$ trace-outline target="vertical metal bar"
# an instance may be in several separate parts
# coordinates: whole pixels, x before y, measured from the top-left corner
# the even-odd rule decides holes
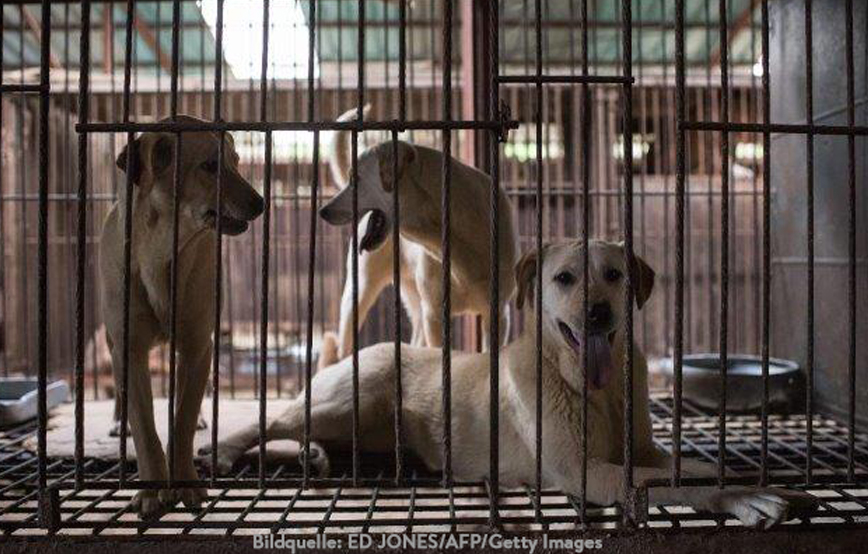
[[[684,0],[676,0],[676,60],[676,118],[677,122],[676,139],[676,279],[673,366],[674,379],[673,388],[674,401],[673,416],[673,451],[672,486],[679,486],[681,474],[682,398],[683,345],[684,323],[684,315],[683,311],[684,299],[685,188],[686,168],[686,136],[683,126],[686,116],[685,95],[686,89],[684,19]]]
[[[771,136],[767,129],[763,131],[763,236],[762,255],[763,259],[762,270],[762,343],[761,347],[763,390],[763,409],[761,415],[761,457],[762,461],[761,486],[768,482],[768,417],[767,400],[769,392],[770,316],[770,307],[771,255],[770,238],[771,226],[770,222],[771,184],[770,142]],[[762,101],[763,125],[767,128],[770,122],[769,25],[768,0],[762,0],[762,68]]]
[[[359,408],[359,327],[358,298],[359,287],[358,276],[359,267],[358,252],[358,225],[359,221],[358,200],[358,131],[353,131],[351,152],[352,164],[352,254],[353,342],[352,362],[353,368],[353,405],[352,432],[353,436],[352,445],[352,472],[353,484],[357,484],[359,469],[359,427],[360,423]],[[357,120],[364,123],[365,51],[365,23],[366,19],[365,8],[365,0],[358,0],[358,19],[357,32],[358,36],[357,85]]]
[[[75,307],[76,313],[75,350],[75,473],[76,489],[80,489],[84,483],[83,461],[84,457],[84,371],[85,343],[84,339],[85,315],[85,277],[87,246],[87,161],[89,140],[87,133],[78,133],[78,187],[77,204],[78,211],[77,230],[77,251]],[[80,46],[78,106],[78,123],[87,123],[89,116],[90,29],[91,0],[82,0],[80,16]],[[111,10],[112,4],[103,4],[103,10]]]
[[[725,473],[726,451],[726,415],[727,393],[726,389],[728,364],[727,348],[728,344],[729,243],[729,134],[724,130],[721,134],[721,213],[721,250],[720,254],[721,272],[719,347],[720,351],[720,381],[718,453],[718,478],[719,486],[723,486]],[[720,49],[721,95],[721,121],[726,125],[729,121],[729,88],[727,0],[719,0]]]
[[[259,409],[259,468],[258,479],[260,488],[265,488],[267,445],[266,435],[267,415],[267,398],[268,334],[270,242],[272,201],[271,194],[272,154],[272,131],[265,131],[265,141],[263,187],[265,206],[263,215],[262,262],[260,277],[261,282],[260,301],[260,346]],[[263,0],[262,52],[261,63],[260,98],[260,120],[265,123],[268,119],[267,106],[267,80],[270,4],[269,0]]]
[[[444,456],[443,485],[449,487],[452,483],[452,444],[451,421],[451,358],[452,336],[451,301],[451,162],[451,132],[447,129],[442,132],[443,152],[441,199],[442,262],[443,264],[442,283],[443,296],[442,301],[442,323],[443,327],[442,364],[443,456]],[[442,117],[444,122],[452,121],[452,39],[453,7],[452,0],[446,0],[443,4],[443,12],[442,101]]]
[[[592,110],[590,85],[584,82],[581,86],[582,102],[581,150],[582,166],[582,264],[583,268],[582,283],[582,299],[588,299],[590,222],[591,212],[590,208],[591,154],[591,118]],[[587,483],[588,471],[587,448],[588,386],[587,371],[589,360],[589,350],[583,348],[581,375],[583,392],[581,404],[582,416],[581,430],[582,440],[580,507],[580,516],[583,526],[587,520]],[[581,9],[581,48],[582,52],[581,67],[582,76],[586,78],[589,74],[588,38],[589,33],[588,0],[582,0]],[[583,344],[588,345],[589,331],[588,327],[589,313],[587,302],[585,302],[583,313]]]
[[[173,487],[175,475],[175,415],[177,344],[177,317],[179,226],[180,204],[182,141],[182,133],[176,133],[173,165],[172,254],[170,281],[170,298],[169,391],[167,402],[168,408],[168,486]],[[180,0],[173,0],[172,29],[172,52],[170,100],[170,116],[173,122],[177,120],[178,110],[178,95],[180,60]]]
[[[132,172],[128,171],[125,173],[124,256],[123,279],[124,296],[123,303],[122,352],[121,382],[116,402],[120,402],[121,410],[119,441],[119,480],[122,487],[126,484],[128,417],[129,404],[128,399],[129,376],[130,332],[131,268],[133,187]],[[122,108],[122,118],[124,123],[130,123],[130,113],[133,36],[133,27],[136,9],[135,4],[136,0],[127,0],[127,10],[125,28],[125,44],[124,77]],[[132,168],[137,151],[133,146],[136,133],[127,132],[127,155],[126,168]]]
[[[848,410],[848,480],[853,483],[855,468],[854,453],[855,449],[856,373],[856,305],[857,298],[856,281],[856,185],[855,138],[853,130],[855,123],[855,96],[854,92],[855,82],[854,73],[853,0],[846,0],[846,60],[847,82],[847,123],[850,130],[848,137],[848,149],[849,213],[848,221],[849,229],[849,262],[848,289],[849,311],[848,315],[849,335],[849,352],[848,375],[849,387]]]
[[[307,341],[306,346],[306,358],[304,378],[304,392],[305,406],[303,438],[304,465],[303,470],[303,476],[305,487],[310,475],[310,437],[311,415],[311,390],[313,351],[313,331],[317,245],[317,224],[319,177],[319,159],[320,137],[319,131],[314,131],[313,139],[312,179],[310,205],[310,245],[308,263]],[[317,23],[316,0],[309,0],[310,21],[309,25],[308,62],[308,121],[313,122],[315,118],[314,48],[316,43],[315,27]]]
[[[0,171],[0,289],[0,301],[2,301],[2,308],[0,308],[0,316],[4,322],[8,321],[7,306],[7,293],[8,289],[6,281],[7,277],[6,266],[6,239],[4,189],[3,171]],[[4,33],[5,25],[0,25],[0,85],[3,85],[3,73],[5,69],[3,59],[5,55],[5,38]],[[8,348],[3,348],[2,354],[3,372],[4,377],[9,377],[9,369]],[[3,116],[2,93],[0,93],[0,130],[3,126]],[[0,336],[5,345],[8,341],[5,326]],[[0,22],[4,21],[3,8],[0,6]],[[3,140],[2,133],[0,133],[0,152],[3,147]]]
[[[311,191],[310,232],[310,247],[308,263],[308,295],[307,318],[307,335],[304,394],[305,408],[303,437],[304,465],[303,470],[304,488],[310,476],[310,444],[311,422],[311,393],[313,346],[313,327],[314,311],[317,244],[317,218],[319,183],[319,159],[320,137],[319,131],[314,131],[313,157],[312,161],[313,171]],[[311,121],[313,117],[313,100],[311,100],[310,113]],[[312,87],[312,78],[309,83]],[[311,4],[316,3],[311,0]]]
[[[402,329],[401,274],[400,269],[400,210],[398,178],[398,132],[392,131],[393,157],[392,177],[394,182],[392,203],[393,217],[393,287],[395,296],[394,311],[395,333],[395,405],[394,409],[395,455],[396,468],[395,479],[396,484],[400,482],[403,474],[403,416],[402,355],[401,349]],[[398,117],[401,122],[406,122],[406,48],[407,0],[401,0],[399,10],[399,104]]]
[[[50,80],[49,75],[51,16],[50,0],[41,0],[40,71],[39,115],[39,177],[38,258],[38,359],[37,363],[38,379],[38,481],[40,496],[46,492],[47,478],[47,399],[48,361],[47,357],[48,339],[48,226],[49,132]]]
[[[813,132],[809,130],[806,136],[807,234],[807,326],[806,379],[806,483],[810,485],[812,481],[813,419],[814,352],[814,258],[815,254],[814,243],[814,137]],[[812,57],[812,0],[805,0],[805,68],[806,122],[810,128],[813,124],[813,80]],[[768,402],[764,393],[763,402]]]
[[[220,380],[220,357],[221,347],[223,263],[222,219],[219,215],[216,219],[215,264],[215,285],[214,298],[215,308],[212,385],[211,454],[211,479],[212,487],[216,486],[217,474]],[[222,121],[223,63],[223,14],[225,0],[217,0],[214,89],[214,122]],[[224,172],[223,168],[225,149],[226,132],[220,132],[218,145],[217,202],[216,214],[221,214],[223,203],[223,182]]]
[[[499,238],[499,183],[500,179],[499,148],[500,135],[493,130],[489,138],[490,154],[489,158],[491,182],[490,200],[490,305],[489,354],[490,358],[489,379],[490,392],[489,399],[489,477],[491,496],[489,515],[489,525],[496,528],[498,521],[499,472],[499,289],[499,258],[498,254]],[[499,119],[499,88],[497,81],[499,70],[499,0],[490,0],[488,24],[490,93],[489,116],[492,121]]]
[[[638,277],[634,272],[633,227],[633,132],[632,109],[632,5],[630,0],[621,0],[622,24],[623,74],[628,80],[623,89],[624,181],[624,229],[627,284],[626,289],[626,354],[624,370],[624,454],[623,452],[625,490],[629,491],[633,486],[633,379],[632,370],[634,358],[634,343],[633,312],[634,298],[633,285]]]
[[[536,467],[535,479],[536,489],[536,516],[538,520],[543,516],[539,507],[541,503],[542,475],[542,438],[543,430],[542,419],[543,415],[542,374],[543,347],[542,342],[542,270],[544,261],[543,240],[543,164],[542,149],[543,133],[542,128],[543,108],[542,61],[543,34],[542,21],[542,0],[535,0],[535,73],[537,80],[535,85],[536,172],[536,247],[537,253],[535,299],[535,308],[537,312],[535,319],[536,353],[535,361],[536,377]]]

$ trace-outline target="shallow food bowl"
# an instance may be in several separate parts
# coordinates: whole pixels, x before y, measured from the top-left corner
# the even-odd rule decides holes
[[[29,378],[1,378],[0,383],[0,428],[18,424],[36,417],[38,413],[38,380]],[[48,411],[66,401],[69,396],[69,385],[64,381],[56,381],[48,383],[46,390],[46,402]]]
[[[727,356],[727,412],[743,412],[761,409],[763,392],[762,371],[762,358],[757,356],[733,354]],[[716,354],[694,354],[684,356],[682,368],[682,385],[683,397],[704,408],[718,411],[721,393],[720,356]],[[791,411],[796,409],[803,397],[802,379],[798,364],[788,360],[769,358],[769,407]],[[674,381],[673,361],[668,359],[661,365],[662,373]]]

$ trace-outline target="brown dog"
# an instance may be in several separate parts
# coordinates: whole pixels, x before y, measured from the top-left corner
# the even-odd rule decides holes
[[[154,345],[168,341],[170,329],[175,137],[166,133],[145,133],[124,148],[116,163],[135,182],[132,198],[121,197],[111,209],[104,224],[100,242],[100,271],[103,313],[117,390],[121,390],[123,350],[124,246],[124,217],[127,202],[133,202],[132,216],[128,386],[129,418],[141,480],[167,480],[167,461],[155,427],[148,352]],[[174,433],[174,477],[179,480],[199,479],[193,463],[193,438],[211,363],[214,308],[216,221],[219,216],[224,234],[240,235],[263,210],[263,199],[238,172],[238,158],[231,135],[225,134],[222,179],[223,201],[221,214],[217,214],[217,191],[219,135],[211,132],[183,133],[181,148],[179,196],[176,332],[178,390],[176,400],[177,409]],[[142,490],[132,500],[142,518],[158,517],[180,499],[189,507],[198,506],[205,497],[205,489]],[[182,115],[181,121],[200,121]]]

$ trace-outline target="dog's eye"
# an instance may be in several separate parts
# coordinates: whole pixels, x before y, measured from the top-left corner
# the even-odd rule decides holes
[[[607,282],[614,283],[618,281],[622,278],[622,273],[619,269],[611,268],[605,269],[604,278]]]
[[[216,160],[210,160],[201,164],[201,168],[209,173],[216,173],[218,169],[218,164]]]
[[[575,283],[576,279],[572,273],[564,271],[557,274],[554,278],[555,281],[561,285],[565,286],[569,286]]]

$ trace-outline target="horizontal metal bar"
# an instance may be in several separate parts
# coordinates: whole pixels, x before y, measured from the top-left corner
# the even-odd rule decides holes
[[[505,129],[517,129],[519,122],[514,120],[505,122],[495,121],[461,120],[437,122],[433,121],[348,121],[344,122],[332,121],[303,122],[299,121],[241,122],[189,122],[185,121],[136,123],[89,123],[76,125],[76,132],[83,133],[125,132],[184,132],[207,131],[246,131],[259,132],[282,131],[335,131],[339,130],[356,131],[384,130],[400,132],[414,130],[472,130],[501,131]]]
[[[703,121],[686,121],[680,126],[686,131],[707,131],[756,133],[801,134],[828,135],[855,135],[859,136],[868,135],[868,126],[824,125],[796,124],[787,124],[773,123],[769,124],[755,123],[746,123]]]
[[[532,75],[504,75],[497,77],[498,84],[619,84],[617,85],[632,84],[635,82],[635,78],[615,75],[544,75],[540,76]]]
[[[38,84],[4,84],[0,86],[0,93],[39,93],[45,91],[50,91],[50,86]]]

